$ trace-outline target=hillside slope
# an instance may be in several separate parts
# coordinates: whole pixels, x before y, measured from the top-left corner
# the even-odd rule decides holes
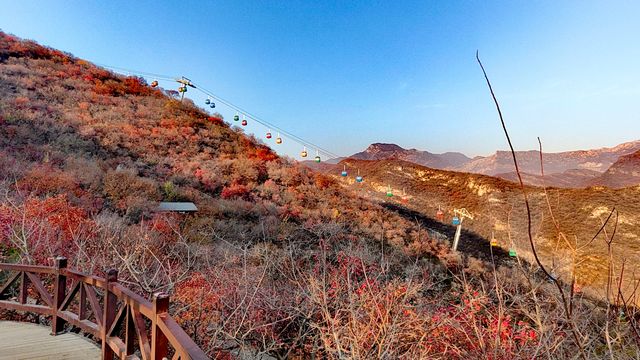
[[[620,157],[615,163],[610,166],[605,173],[590,182],[593,185],[598,185],[616,188],[621,188],[640,184],[640,150],[634,153]]]
[[[549,187],[568,188],[581,188],[586,187],[592,184],[592,181],[602,175],[600,172],[586,169],[571,169],[560,173],[545,174],[545,176],[529,174],[530,173],[521,173],[525,184],[535,186],[541,187],[545,186]],[[514,171],[509,173],[496,174],[495,177],[507,180],[514,182],[518,182],[517,173]]]
[[[433,218],[439,207],[447,213],[446,222],[451,222],[453,208],[466,208],[476,217],[472,220],[465,220],[465,227],[488,239],[494,234],[503,249],[515,247],[522,256],[532,261],[527,234],[526,214],[522,194],[516,183],[489,176],[433,169],[408,162],[395,160],[361,161],[348,159],[343,162],[352,168],[358,168],[366,180],[364,184],[357,184],[351,179],[344,180],[345,184],[371,197],[383,200],[389,185],[396,196],[387,201],[401,204],[402,192],[406,193],[407,202],[403,205]],[[529,186],[527,191],[532,208],[533,227],[537,245],[546,263],[555,268],[555,273],[567,275],[573,269],[572,252],[565,242],[558,240],[558,233],[549,210],[549,206],[562,232],[570,239],[576,239],[578,246],[587,245],[578,256],[580,265],[576,270],[579,282],[592,288],[594,293],[600,292],[606,281],[606,244],[601,237],[590,243],[611,209],[615,208],[619,212],[615,248],[616,252],[625,254],[626,261],[640,262],[640,205],[637,200],[640,195],[640,186],[615,190],[602,187],[595,187],[583,189],[548,189],[548,202],[543,189]],[[340,179],[338,171],[334,169],[333,175]]]

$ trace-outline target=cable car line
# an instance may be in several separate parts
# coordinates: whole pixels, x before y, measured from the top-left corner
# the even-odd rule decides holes
[[[159,74],[145,72],[118,67],[108,65],[99,63],[93,63],[96,65],[108,69],[124,72],[131,74],[142,75],[153,78],[158,79],[170,81],[174,81],[180,77],[174,76],[170,76]]]
[[[205,104],[212,108],[216,107],[214,100],[236,111],[234,121],[240,121],[239,113],[243,114],[242,126],[247,126],[248,122],[245,116],[269,129],[267,133],[267,138],[271,139],[271,129],[275,129],[278,133],[276,140],[276,144],[282,144],[282,139],[281,134],[302,145],[304,149],[302,153],[306,153],[306,147],[315,148],[316,154],[314,161],[318,163],[321,162],[320,153],[324,154],[329,158],[338,158],[341,156],[302,138],[282,128],[263,119],[226,99],[222,98],[211,91],[196,84],[189,79],[182,76],[171,76],[119,67],[98,63],[93,63],[101,67],[119,72],[125,72],[128,76],[135,75],[153,78],[152,87],[158,86],[158,80],[177,82],[181,84],[179,90],[182,99],[187,91],[187,86],[194,88],[207,96]],[[359,169],[345,162],[344,167],[356,168],[358,172],[356,179],[357,183],[363,183],[363,177],[359,175]]]
[[[217,107],[214,100],[236,111],[233,120],[238,122],[240,119],[239,113],[243,114],[241,125],[246,127],[248,124],[247,117],[267,128],[266,139],[272,139],[271,129],[277,130],[276,144],[282,144],[282,140],[281,134],[304,146],[300,154],[303,159],[308,157],[307,147],[316,149],[316,155],[314,159],[316,163],[321,163],[320,152],[326,155],[330,158],[339,158],[340,156],[298,136],[255,115],[241,107],[231,102],[196,84],[189,79],[183,76],[177,77],[135,70],[98,63],[93,63],[103,68],[125,73],[129,76],[134,75],[151,78],[154,80],[149,84],[154,88],[158,86],[158,80],[177,82],[181,85],[179,89],[183,99],[188,87],[194,88],[207,96],[205,104],[211,108]],[[465,208],[462,209],[454,209],[454,216],[452,220],[453,225],[457,227],[453,243],[453,250],[456,251],[460,236],[463,218],[475,219]],[[363,178],[360,174],[360,168],[351,165],[347,162],[343,162],[343,171],[339,174],[345,178],[347,175],[346,167],[357,169],[357,175],[355,178],[355,183],[363,183]],[[512,239],[509,248],[509,257],[517,257],[516,250]],[[438,205],[438,210],[435,217],[440,221],[444,221],[444,213]],[[389,198],[394,196],[392,187],[388,184],[385,196]],[[408,202],[408,197],[403,187],[401,201],[404,203]],[[493,246],[499,245],[492,232],[490,244]]]
[[[165,75],[141,71],[98,63],[93,63],[99,66],[110,69],[131,74],[141,75],[157,79],[169,81],[176,81],[183,84],[181,94],[184,96],[186,85],[193,87],[203,93],[223,104],[233,109],[246,115],[258,123],[268,128],[273,128],[286,136],[299,143],[315,149],[331,158],[338,158],[340,156],[328,150],[287,131],[284,129],[272,124],[239,106],[238,106],[206,89],[183,77]],[[181,81],[182,80],[187,80],[187,82]],[[233,120],[236,120],[235,115]]]
[[[317,149],[320,152],[332,158],[336,158],[340,156],[328,150],[287,131],[284,129],[263,119],[241,107],[215,94],[209,90],[199,85],[195,84],[200,91],[206,95],[231,108],[247,116],[258,123],[270,129],[274,129],[276,130],[302,145]]]

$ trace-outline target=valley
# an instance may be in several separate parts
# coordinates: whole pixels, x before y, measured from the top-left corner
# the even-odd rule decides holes
[[[351,169],[358,169],[367,181],[361,185],[348,179],[344,181],[347,186],[370,197],[404,206],[433,218],[440,207],[447,215],[445,223],[450,223],[454,208],[465,208],[475,215],[475,219],[465,221],[465,227],[480,235],[483,239],[462,237],[462,241],[482,241],[482,246],[489,247],[487,239],[496,238],[503,249],[516,248],[519,255],[533,263],[527,232],[527,218],[522,195],[518,186],[514,183],[489,176],[432,169],[411,163],[397,160],[361,161],[347,159],[342,162]],[[607,248],[604,234],[592,241],[611,210],[616,209],[619,215],[613,249],[618,267],[624,261],[632,264],[639,262],[638,253],[640,249],[640,207],[637,200],[640,195],[640,186],[617,189],[602,187],[592,187],[584,189],[546,189],[528,186],[527,191],[532,208],[532,226],[535,243],[545,264],[568,280],[575,271],[578,282],[591,289],[594,295],[602,292],[607,280]],[[395,197],[386,200],[385,192],[390,185],[393,190]],[[625,278],[632,285],[638,279],[630,271]],[[403,190],[408,200],[405,205],[401,200]],[[610,233],[615,227],[611,222],[607,227]],[[336,178],[340,178],[337,168],[333,173]]]

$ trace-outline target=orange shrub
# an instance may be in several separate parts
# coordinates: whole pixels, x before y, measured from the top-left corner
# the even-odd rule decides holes
[[[245,185],[235,183],[224,187],[221,194],[221,198],[228,199],[237,198],[248,199],[251,191],[249,187]]]

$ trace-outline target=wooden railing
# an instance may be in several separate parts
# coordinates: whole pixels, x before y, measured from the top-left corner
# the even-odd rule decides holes
[[[162,293],[155,293],[151,302],[118,283],[116,270],[108,270],[106,278],[83,274],[67,268],[67,259],[59,256],[52,267],[0,263],[0,275],[5,275],[8,279],[0,288],[0,309],[17,310],[51,316],[52,336],[62,332],[66,323],[70,324],[93,336],[101,341],[102,359],[112,360],[115,356],[120,359],[135,359],[139,353],[143,360],[161,360],[173,353],[172,359],[192,360],[209,359],[168,313],[169,295]]]

